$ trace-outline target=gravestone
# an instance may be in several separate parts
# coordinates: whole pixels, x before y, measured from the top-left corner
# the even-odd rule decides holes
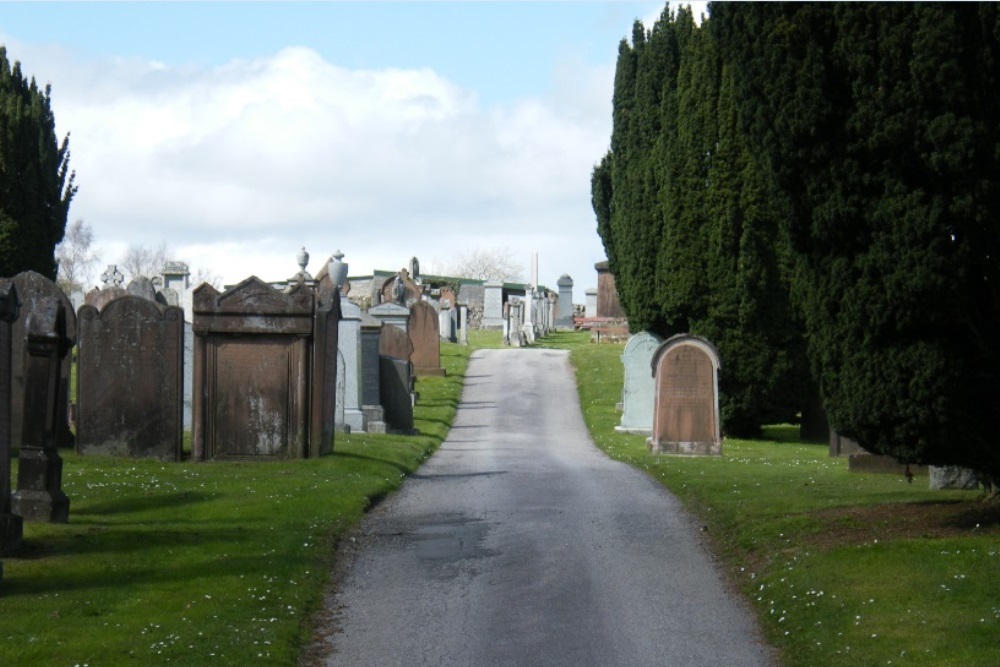
[[[75,437],[69,427],[69,388],[72,364],[72,357],[69,353],[76,342],[77,332],[75,311],[70,300],[54,282],[33,271],[25,271],[13,278],[19,302],[19,318],[13,322],[11,334],[12,401],[11,412],[11,442],[15,444],[22,442],[22,423],[25,385],[24,364],[26,358],[24,348],[28,315],[34,311],[37,303],[55,298],[62,304],[63,312],[64,334],[68,341],[62,352],[60,373],[57,379],[58,391],[55,420],[56,447],[69,448],[73,446]]]
[[[338,349],[343,358],[343,378],[338,377],[338,387],[342,384],[344,389],[342,405],[338,404],[337,408],[341,430],[349,432],[367,432],[366,418],[361,408],[362,403],[361,366],[362,361],[361,350],[361,311],[359,307],[341,296],[341,308],[342,318],[339,323]],[[340,395],[338,390],[338,400]]]
[[[484,284],[484,291],[483,314],[480,326],[484,329],[502,329],[504,324],[503,299],[503,283],[497,282],[488,282]]]
[[[412,279],[407,269],[401,269],[397,274],[384,282],[380,290],[380,304],[393,303],[406,307],[421,299],[424,289]]]
[[[574,283],[571,277],[567,274],[563,274],[557,281],[557,285],[559,289],[558,300],[558,312],[556,317],[555,326],[558,329],[567,329],[571,330],[576,329],[573,320],[573,287]]]
[[[652,355],[651,368],[655,381],[653,432],[648,441],[650,452],[680,455],[722,455],[719,414],[718,383],[719,356],[714,346],[702,338],[680,333],[663,342]]]
[[[362,312],[361,317],[361,389],[362,403],[361,408],[366,417],[368,433],[385,433],[387,426],[384,419],[384,411],[381,404],[380,387],[380,337],[382,324],[377,320]]]
[[[70,501],[61,489],[62,460],[57,449],[59,425],[59,405],[61,401],[61,368],[71,344],[67,334],[67,320],[63,300],[56,296],[36,297],[29,311],[26,307],[21,315],[24,320],[23,400],[17,490],[12,499],[12,512],[27,521],[62,523],[68,522]]]
[[[440,338],[442,342],[456,342],[454,309],[446,302],[441,302],[440,310],[438,314]]]
[[[404,360],[388,356],[380,356],[380,398],[384,413],[384,419],[392,431],[402,433],[411,433],[414,425],[413,413],[412,374],[412,367],[410,363]]]
[[[107,455],[175,462],[181,460],[183,432],[183,393],[184,316],[182,308],[160,305],[144,296],[126,296],[114,300],[100,310],[86,305],[80,309],[78,320],[79,331],[77,381],[77,451],[84,455]]]
[[[130,295],[142,298],[153,302],[157,301],[157,290],[152,280],[147,277],[141,276],[130,281],[126,288],[126,292]]]
[[[193,293],[193,329],[195,337],[194,401],[192,457],[196,460],[305,458],[321,455],[332,448],[336,377],[337,321],[339,317],[339,295],[334,287],[319,285],[315,291],[300,281],[281,292],[253,276],[221,294],[206,282]]]
[[[23,518],[12,513],[11,502],[11,471],[12,451],[10,434],[11,414],[11,336],[12,322],[17,318],[19,307],[15,285],[11,279],[0,279],[0,555],[11,555],[16,551],[22,540],[23,532]]]
[[[590,318],[594,318],[598,316],[597,314],[598,292],[597,288],[588,288],[585,292],[585,317]]]
[[[446,371],[441,367],[440,356],[440,338],[437,313],[429,303],[422,301],[417,301],[410,306],[409,335],[413,345],[413,352],[410,359],[415,377],[428,376],[444,376]]]
[[[458,325],[459,343],[462,345],[468,345],[469,312],[468,305],[461,303],[457,305],[459,309]]]
[[[655,333],[646,331],[633,335],[626,344],[621,359],[624,369],[624,378],[622,394],[622,416],[619,425],[615,427],[616,432],[651,436],[653,427],[655,380],[651,371],[653,355],[662,343],[664,339]]]
[[[979,479],[977,473],[973,470],[958,466],[929,466],[929,488],[933,490],[976,490],[979,486]]]
[[[380,355],[391,357],[405,361],[409,363],[414,350],[412,341],[405,331],[394,325],[383,323],[380,329],[379,352]]]
[[[317,275],[314,287],[314,308],[312,336],[310,340],[310,351],[312,359],[311,376],[308,383],[311,405],[308,444],[308,456],[319,456],[333,452],[335,432],[336,386],[339,377],[338,373],[337,354],[339,346],[339,321],[342,317],[340,286],[346,278],[347,264],[340,261],[343,256],[338,250],[330,260]]]
[[[395,303],[383,303],[368,310],[368,314],[383,323],[395,326],[404,332],[408,332],[409,324],[410,309]]]

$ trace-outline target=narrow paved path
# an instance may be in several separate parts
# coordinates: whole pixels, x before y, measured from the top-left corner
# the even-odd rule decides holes
[[[758,666],[771,665],[747,615],[728,592],[697,537],[697,531],[674,498],[640,472],[608,459],[592,444],[582,420],[572,373],[565,351],[529,350],[476,351],[470,362],[462,403],[446,443],[401,490],[367,517],[359,539],[361,546],[351,558],[336,595],[329,602],[337,625],[328,638],[333,651],[325,661],[330,667],[433,667],[559,666],[588,667],[697,666]]]

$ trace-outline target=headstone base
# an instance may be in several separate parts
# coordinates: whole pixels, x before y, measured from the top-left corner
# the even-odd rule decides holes
[[[344,414],[344,422],[347,427],[347,432],[367,432],[367,420],[366,416],[360,409],[354,408],[346,408]]]
[[[619,425],[614,427],[615,432],[619,434],[637,435],[652,436],[652,428],[646,428],[624,427]]]
[[[23,518],[18,515],[9,514],[7,515],[0,515],[0,556],[6,556],[14,554],[18,548],[22,540],[23,532]]]
[[[929,466],[929,488],[933,490],[975,490],[979,488],[979,482],[976,471],[958,466]]]
[[[61,489],[62,460],[56,450],[41,449],[34,447],[22,446],[19,455],[18,480],[18,490],[12,495],[11,506],[12,513],[20,516],[26,521],[57,523],[67,523],[69,514],[69,499]]]
[[[848,455],[848,472],[860,472],[905,475],[908,469],[911,476],[928,476],[928,467],[923,465],[909,465],[901,463],[891,456],[863,453]]]
[[[659,441],[651,437],[647,441],[650,453],[680,456],[721,456],[722,452],[722,447],[720,442],[705,441],[703,442],[677,442]]]
[[[361,408],[367,420],[367,432],[375,434],[385,434],[387,431],[387,426],[384,417],[384,408],[380,405],[363,405]]]

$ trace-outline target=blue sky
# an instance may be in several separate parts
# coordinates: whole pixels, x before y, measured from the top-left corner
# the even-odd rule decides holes
[[[0,15],[0,40],[26,73],[51,86],[58,132],[68,133],[80,190],[69,214],[92,225],[104,265],[116,262],[130,244],[167,244],[172,256],[232,283],[253,274],[274,281],[295,273],[294,255],[304,245],[312,256],[309,270],[340,248],[354,273],[400,268],[415,254],[426,271],[443,269],[471,248],[505,248],[527,271],[531,252],[538,252],[541,282],[552,287],[563,272],[574,276],[576,302],[597,282],[593,264],[605,258],[590,206],[589,173],[610,144],[613,73],[618,44],[637,18],[650,23],[665,6],[655,2],[316,2],[4,3]]]

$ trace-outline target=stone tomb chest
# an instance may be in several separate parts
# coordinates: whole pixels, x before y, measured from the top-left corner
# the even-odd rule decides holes
[[[98,454],[177,461],[181,459],[182,445],[184,311],[178,307],[164,307],[145,297],[128,295],[115,299],[100,309],[85,304],[78,312],[77,451],[83,454]]]
[[[222,294],[206,283],[199,287],[193,294],[194,366],[194,406],[193,458],[197,460],[230,459],[273,459],[313,457],[332,451],[336,382],[337,323],[340,317],[339,296],[327,277],[314,290],[300,281],[282,292],[253,276]]]
[[[718,396],[718,371],[720,364],[718,353],[712,344],[699,337],[682,334],[671,337],[660,345],[652,356],[651,365],[655,381],[653,433],[648,442],[650,450],[655,453],[686,455],[721,455],[721,441]]]

